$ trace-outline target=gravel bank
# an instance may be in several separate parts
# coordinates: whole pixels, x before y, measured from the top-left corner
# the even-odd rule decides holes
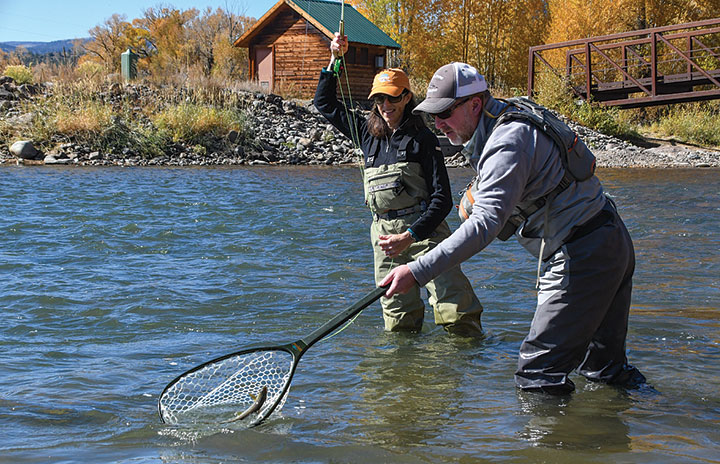
[[[12,140],[5,146],[0,146],[0,162],[32,164],[66,164],[92,166],[120,165],[126,166],[169,165],[185,166],[202,165],[339,165],[352,164],[357,158],[350,140],[336,130],[318,113],[309,101],[286,100],[276,95],[239,91],[235,91],[239,108],[247,113],[251,135],[244,139],[232,132],[219,139],[214,147],[199,153],[195,149],[180,142],[167,146],[162,155],[151,158],[141,156],[128,147],[113,153],[103,153],[95,147],[78,144],[70,140],[60,141],[46,153],[24,146],[21,155],[17,145],[11,152],[11,146],[20,140]],[[573,126],[595,153],[599,167],[630,168],[688,168],[720,167],[720,151],[669,143],[654,143],[650,141],[642,147],[592,131],[582,126]],[[22,101],[46,97],[52,90],[52,85],[18,86],[5,77],[0,83],[0,123],[29,127],[36,115],[23,112]],[[133,101],[140,103],[149,98],[157,98],[157,92],[149,87],[137,84],[121,86],[114,84],[97,97],[109,103]],[[446,165],[453,167],[466,165],[464,158],[445,142]]]
[[[653,140],[645,140],[642,147],[614,137],[599,133],[588,128],[574,123],[569,124],[575,130],[592,150],[596,157],[598,167],[617,168],[701,168],[720,167],[720,150],[700,148],[669,141]],[[449,165],[461,165],[464,161],[460,154],[445,159]]]

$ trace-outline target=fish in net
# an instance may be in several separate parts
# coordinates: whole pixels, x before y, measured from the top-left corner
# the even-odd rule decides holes
[[[169,424],[223,424],[238,422],[252,426],[259,424],[284,405],[293,375],[301,357],[310,347],[333,332],[383,295],[388,287],[378,287],[303,338],[287,344],[245,349],[204,363],[180,375],[165,387],[158,400],[158,411],[162,421]]]
[[[289,389],[289,383],[293,367],[293,354],[282,350],[264,350],[237,354],[211,361],[183,375],[165,389],[161,395],[159,403],[159,412],[164,422],[172,424],[232,422],[246,411],[251,410],[243,420],[250,425],[261,421],[271,413],[282,408]],[[262,405],[257,402],[263,389],[267,389],[262,398]]]

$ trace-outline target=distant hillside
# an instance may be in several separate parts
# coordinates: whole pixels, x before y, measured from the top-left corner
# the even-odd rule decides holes
[[[70,40],[61,40],[49,42],[0,42],[0,49],[6,52],[13,52],[17,47],[22,46],[31,53],[40,55],[50,53],[62,52],[63,49],[68,50],[72,50],[73,46],[73,41],[78,39],[74,39]],[[89,38],[83,38],[82,41],[89,41]]]

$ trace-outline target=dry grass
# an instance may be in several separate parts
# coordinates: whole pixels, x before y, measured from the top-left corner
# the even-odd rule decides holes
[[[240,112],[227,108],[217,108],[213,106],[190,103],[183,103],[178,105],[172,105],[155,115],[151,116],[151,120],[158,129],[164,131],[175,141],[182,141],[192,144],[202,144],[207,141],[208,137],[222,137],[231,130],[242,131],[245,117]]]
[[[57,131],[60,135],[86,137],[99,134],[110,125],[113,114],[113,110],[111,106],[102,102],[92,101],[83,101],[80,105],[71,107],[65,104],[61,104],[57,109],[55,119],[56,119],[55,126]]]
[[[46,82],[50,73],[54,76],[48,94],[31,100],[23,100],[17,108],[22,115],[29,115],[22,124],[17,124],[17,118],[0,119],[0,143],[7,146],[18,140],[32,140],[41,150],[48,152],[65,142],[80,143],[92,149],[108,153],[128,150],[142,156],[159,156],[168,150],[173,141],[208,150],[224,149],[224,137],[231,129],[240,132],[241,139],[249,140],[243,97],[237,90],[259,90],[253,84],[238,82],[227,83],[217,78],[197,78],[193,81],[176,75],[182,86],[166,84],[159,85],[150,81],[137,81],[133,87],[126,87],[118,81],[116,75],[107,75],[91,63],[73,68],[56,65],[33,70],[37,79]]]
[[[716,102],[713,103],[697,103],[678,105],[669,108],[667,112],[662,118],[643,127],[644,132],[672,138],[682,142],[687,142],[705,146],[720,147],[720,105]]]

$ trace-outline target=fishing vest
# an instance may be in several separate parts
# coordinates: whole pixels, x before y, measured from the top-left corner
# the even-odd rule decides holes
[[[377,167],[373,166],[380,144],[377,138],[373,142],[365,162],[364,173],[364,179],[365,201],[370,210],[377,216],[384,219],[393,219],[407,215],[427,209],[427,202],[429,195],[422,167],[418,162],[407,162],[408,154],[418,154],[421,145],[412,137],[407,135],[402,138],[396,155],[397,162],[393,164],[382,165]]]
[[[514,208],[513,212],[498,235],[499,239],[505,241],[513,235],[519,226],[523,224],[528,217],[550,202],[560,193],[566,189],[574,182],[587,180],[594,175],[596,163],[595,156],[572,129],[546,108],[525,97],[516,97],[505,100],[501,100],[508,104],[506,111],[498,118],[490,133],[504,122],[516,120],[526,121],[532,124],[551,138],[559,150],[561,160],[564,170],[563,177],[557,186],[549,193],[535,200],[521,203]],[[478,190],[479,180],[476,175],[463,192],[459,207],[459,216],[463,221],[469,218]]]

